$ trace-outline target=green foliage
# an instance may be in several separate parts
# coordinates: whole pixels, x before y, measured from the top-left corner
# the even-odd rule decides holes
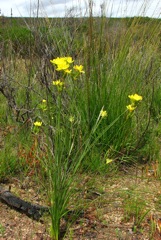
[[[21,169],[22,165],[17,158],[17,143],[13,140],[11,136],[7,136],[4,143],[4,146],[6,146],[1,149],[0,161],[1,163],[0,174],[0,178],[1,180],[6,178],[8,179],[9,177],[14,175]]]
[[[0,32],[1,40],[4,43],[3,48],[4,53],[3,53],[4,55],[6,51],[7,52],[8,45],[11,44],[15,53],[19,53],[20,55],[25,56],[25,54],[28,54],[28,47],[33,44],[33,37],[31,32],[27,27],[21,26],[17,26],[11,25],[13,26],[10,26],[6,29],[1,28]]]
[[[8,33],[6,37],[8,39],[14,43],[16,44],[18,42],[21,46],[21,44],[25,44],[26,42],[29,43],[30,37],[31,32],[26,28],[25,27],[21,27],[15,26],[17,27],[12,27],[10,28]]]
[[[1,223],[0,225],[0,235],[3,237],[5,233],[5,228]]]
[[[159,122],[161,114],[161,89],[159,85],[158,87],[155,91],[155,95],[154,95],[152,104],[151,109],[151,113],[156,122]]]
[[[128,196],[124,201],[124,211],[125,221],[130,222],[128,221],[133,221],[134,223],[133,227],[133,231],[135,232],[141,228],[141,225],[145,217],[146,217],[150,210],[148,209],[147,211],[146,206],[146,204],[144,200],[139,198],[136,193],[130,192],[129,191]]]

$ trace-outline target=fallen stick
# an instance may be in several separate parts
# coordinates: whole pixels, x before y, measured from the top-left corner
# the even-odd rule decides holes
[[[0,201],[15,209],[20,212],[21,212],[34,219],[35,220],[39,220],[42,216],[44,212],[48,212],[49,214],[49,208],[47,207],[35,204],[33,204],[30,202],[25,201],[22,199],[16,196],[10,192],[10,189],[8,190],[3,189],[0,185]]]

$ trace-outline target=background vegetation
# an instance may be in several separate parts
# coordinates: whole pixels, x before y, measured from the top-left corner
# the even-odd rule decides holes
[[[4,181],[4,179],[22,172],[24,176],[32,174],[42,183],[42,188],[47,189],[51,205],[52,227],[52,235],[57,240],[59,235],[60,219],[66,214],[69,201],[72,194],[71,185],[79,168],[79,173],[93,173],[110,175],[114,171],[125,165],[157,161],[159,166],[157,170],[160,176],[160,147],[159,142],[161,131],[160,119],[161,99],[160,77],[161,73],[160,62],[161,52],[160,30],[161,20],[140,17],[117,19],[103,17],[95,18],[91,14],[90,18],[76,18],[72,17],[59,19],[41,18],[22,19],[1,17],[0,22],[1,57],[0,62],[1,71],[0,84],[0,120],[1,128],[0,179]],[[84,66],[85,74],[80,74],[75,81],[69,75],[65,77],[59,73],[49,61],[58,57],[71,56],[76,64]],[[143,100],[133,112],[129,112],[125,107],[131,103],[128,96],[136,93],[142,96]],[[52,84],[53,81],[63,77],[67,88],[60,93]],[[101,109],[107,111],[107,117],[101,118],[100,113]],[[35,121],[41,122],[42,126],[35,130]],[[46,106],[43,105],[43,100],[47,101]]]

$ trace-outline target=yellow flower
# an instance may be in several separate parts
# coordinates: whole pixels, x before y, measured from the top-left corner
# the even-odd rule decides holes
[[[107,117],[107,111],[101,110],[100,112],[100,116],[103,118]]]
[[[73,58],[71,57],[64,57],[64,61],[65,60],[70,64],[75,61],[71,59]]]
[[[76,65],[72,68],[81,73],[85,73],[83,69],[83,66],[81,65]]]
[[[74,117],[72,116],[71,117],[70,115],[69,120],[72,124],[74,121]]]
[[[64,61],[64,59],[59,57],[56,58],[52,60],[50,60],[50,62],[56,65],[62,64]]]
[[[55,85],[56,86],[58,91],[62,91],[64,84],[65,83],[59,80],[55,80],[57,81],[53,81],[53,85]]]
[[[57,69],[57,71],[66,70],[68,69],[70,65],[66,62],[62,62],[61,64],[57,65],[56,71]]]
[[[128,96],[132,102],[135,102],[142,101],[142,96],[141,96],[137,94],[132,94],[134,95],[130,95]]]
[[[73,71],[70,69],[71,70],[67,69],[66,68],[65,73],[69,74]]]
[[[54,81],[53,80],[53,85],[58,86],[63,86],[64,84],[62,81],[58,80]]]
[[[44,103],[46,103],[46,100],[44,99],[41,101]]]
[[[57,66],[56,70],[59,71],[63,70],[68,72],[69,73],[67,70],[72,62],[73,62],[72,57],[60,57],[62,58],[58,57],[52,60],[50,60],[50,62],[56,65],[57,65]]]
[[[43,126],[42,125],[42,122],[36,121],[35,123],[34,121],[34,126],[39,127]]]
[[[106,164],[108,164],[114,161],[112,160],[114,159],[111,159],[107,158],[106,160]]]
[[[136,106],[135,106],[131,104],[125,107],[131,112],[135,110]]]

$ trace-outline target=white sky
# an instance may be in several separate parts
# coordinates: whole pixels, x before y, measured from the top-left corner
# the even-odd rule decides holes
[[[38,1],[39,1],[40,5],[38,13],[40,17],[56,17],[75,16],[79,17],[80,16],[88,16],[88,4],[89,0],[4,0],[0,0],[1,15],[7,16],[11,16],[11,8],[13,17],[24,17],[37,16],[37,11]],[[118,17],[135,16],[145,16],[159,18],[161,17],[161,0],[93,0],[93,12],[95,16],[100,16],[101,12],[101,5],[104,4],[104,12],[106,16]]]

